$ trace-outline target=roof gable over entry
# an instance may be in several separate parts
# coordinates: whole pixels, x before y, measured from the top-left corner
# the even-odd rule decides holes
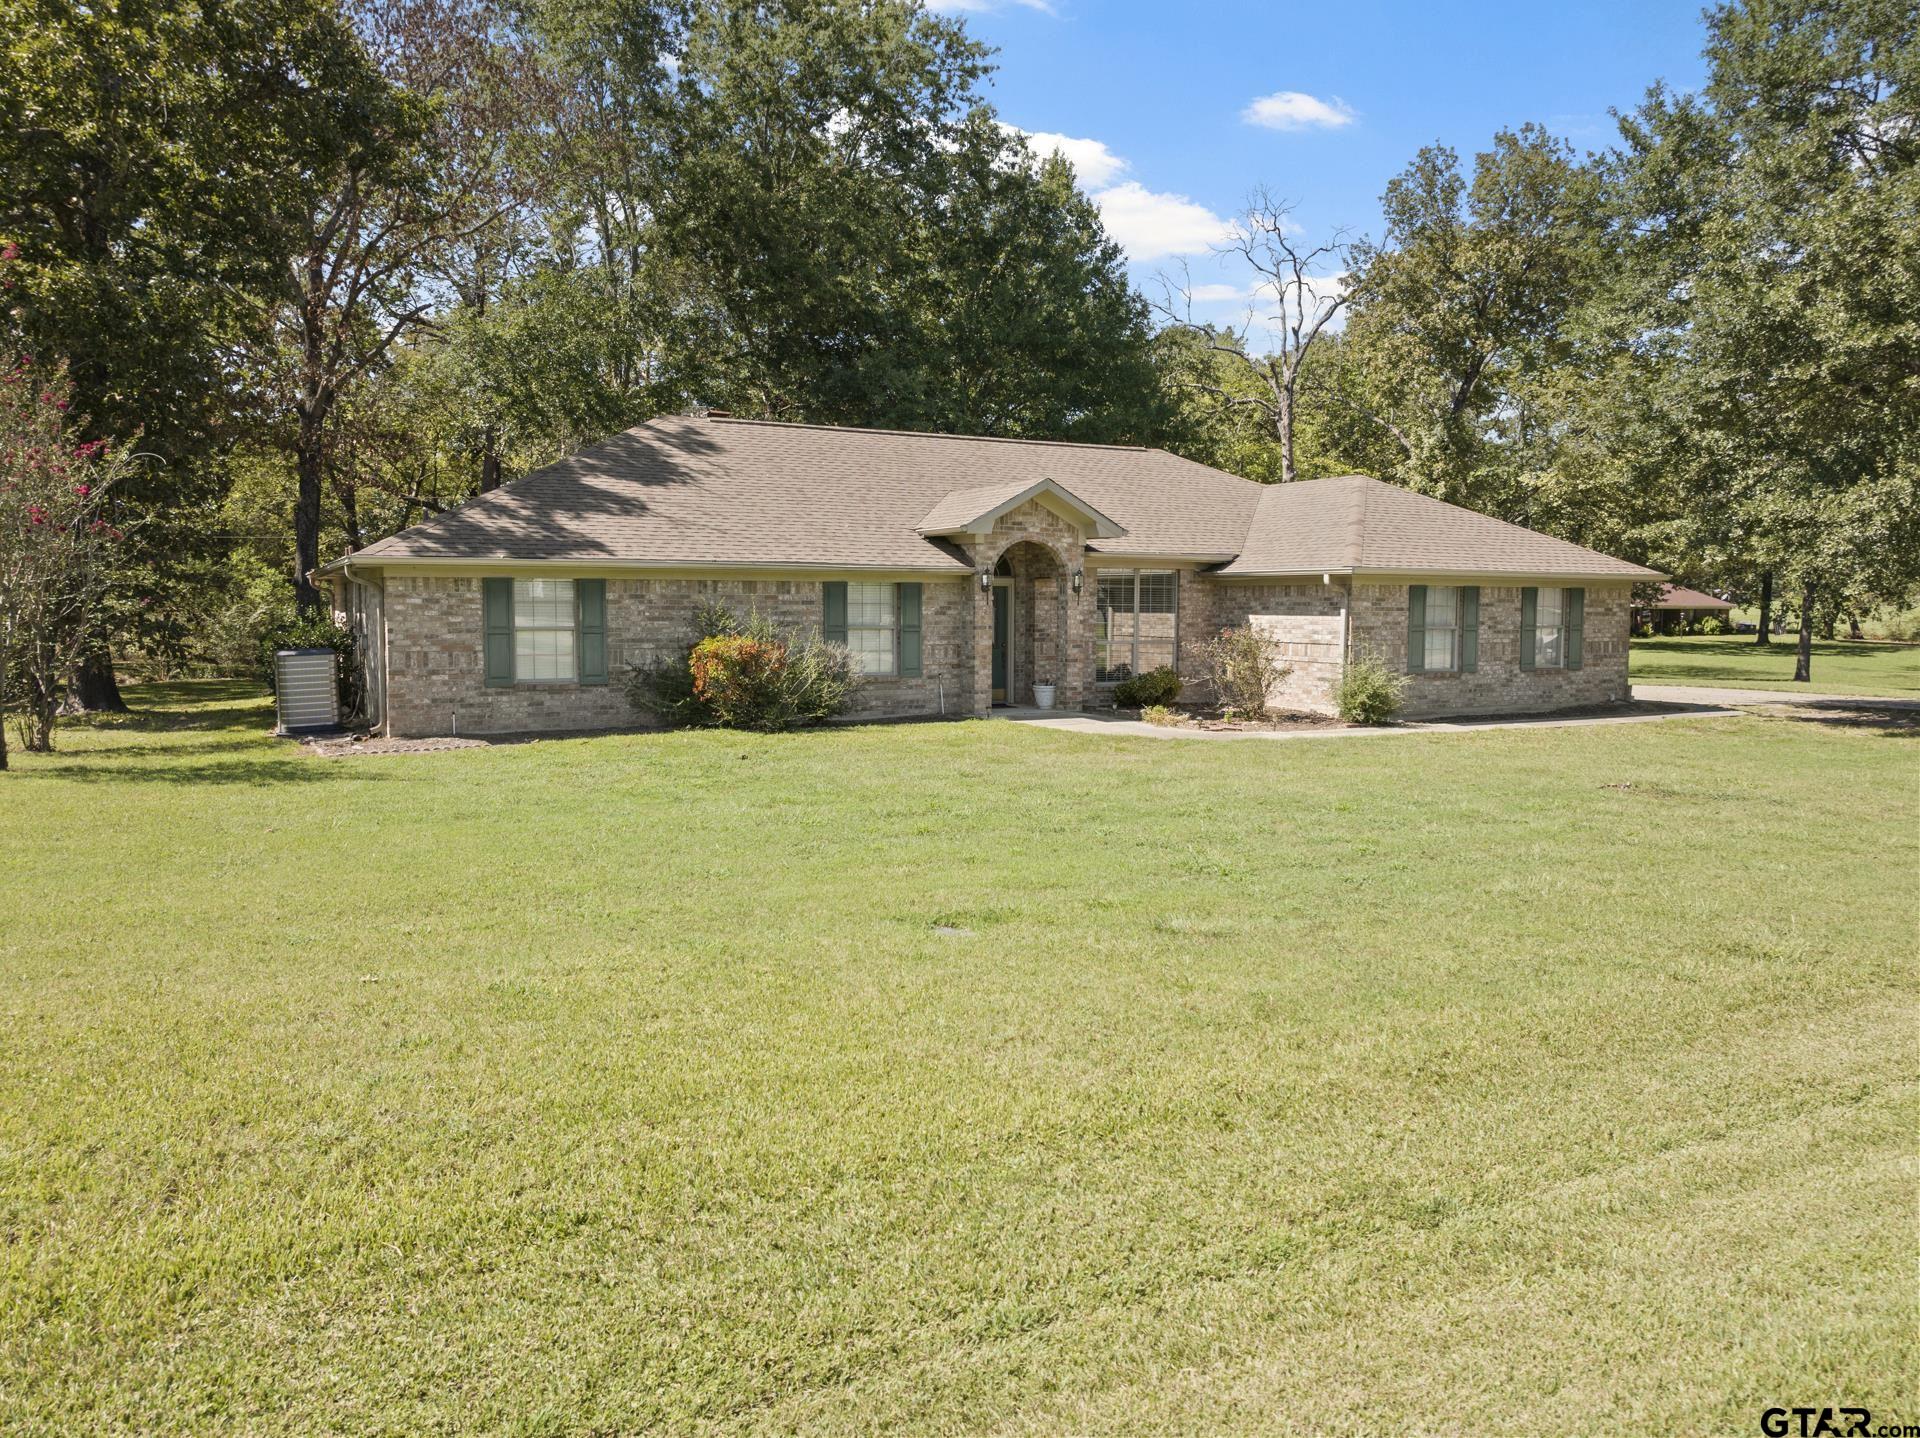
[[[1095,538],[1116,538],[1126,535],[1126,529],[1050,478],[1027,484],[992,485],[954,491],[939,500],[918,525],[918,533],[929,536],[985,535],[999,518],[1026,503],[1035,501],[1069,519]]]

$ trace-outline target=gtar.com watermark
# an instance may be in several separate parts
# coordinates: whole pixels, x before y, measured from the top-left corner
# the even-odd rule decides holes
[[[1769,1438],[1920,1438],[1920,1423],[1876,1423],[1870,1411],[1864,1408],[1795,1406],[1767,1408],[1760,1417],[1760,1430]]]

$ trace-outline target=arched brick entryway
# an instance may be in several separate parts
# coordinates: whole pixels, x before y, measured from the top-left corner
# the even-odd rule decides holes
[[[1009,627],[1010,667],[1007,703],[1030,705],[1034,680],[1051,678],[1057,687],[1057,705],[1076,709],[1087,701],[1091,679],[1091,606],[1086,592],[1074,593],[1073,576],[1084,573],[1085,537],[1079,525],[1042,504],[1025,504],[998,519],[991,533],[971,537],[966,547],[975,568],[973,710],[986,714],[992,705],[993,593],[1004,583],[1014,608]]]
[[[1020,707],[1033,703],[1035,684],[1063,685],[1069,577],[1066,561],[1047,544],[1026,538],[1008,545],[994,562],[993,579],[1007,610],[1005,627],[1005,703]]]

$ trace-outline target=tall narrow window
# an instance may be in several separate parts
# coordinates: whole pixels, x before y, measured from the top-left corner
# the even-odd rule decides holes
[[[1423,668],[1427,671],[1451,671],[1459,666],[1459,616],[1460,592],[1457,587],[1428,585],[1426,589],[1424,628]]]
[[[572,682],[577,676],[575,647],[576,621],[574,585],[572,580],[513,580],[514,678],[520,681]]]
[[[847,647],[854,655],[862,674],[890,676],[897,672],[896,634],[897,630],[896,586],[891,583],[848,582],[847,587]]]
[[[1535,655],[1535,668],[1561,668],[1566,664],[1564,588],[1542,587],[1537,590]]]
[[[1095,656],[1097,682],[1114,682],[1161,667],[1175,667],[1177,631],[1177,575],[1168,571],[1102,571],[1097,576]]]

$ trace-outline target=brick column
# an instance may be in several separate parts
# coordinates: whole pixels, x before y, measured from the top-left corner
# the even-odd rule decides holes
[[[1061,689],[1058,701],[1063,708],[1086,708],[1092,701],[1094,693],[1093,681],[1096,587],[1091,575],[1086,575],[1082,592],[1076,596],[1071,589],[1071,567],[1061,582],[1064,624]],[[1083,564],[1083,556],[1076,555],[1071,562],[1075,567]]]
[[[982,591],[977,573],[966,581],[971,598],[969,608],[971,622],[969,640],[972,658],[971,710],[975,715],[986,716],[992,711],[992,652],[993,624],[991,591]]]

